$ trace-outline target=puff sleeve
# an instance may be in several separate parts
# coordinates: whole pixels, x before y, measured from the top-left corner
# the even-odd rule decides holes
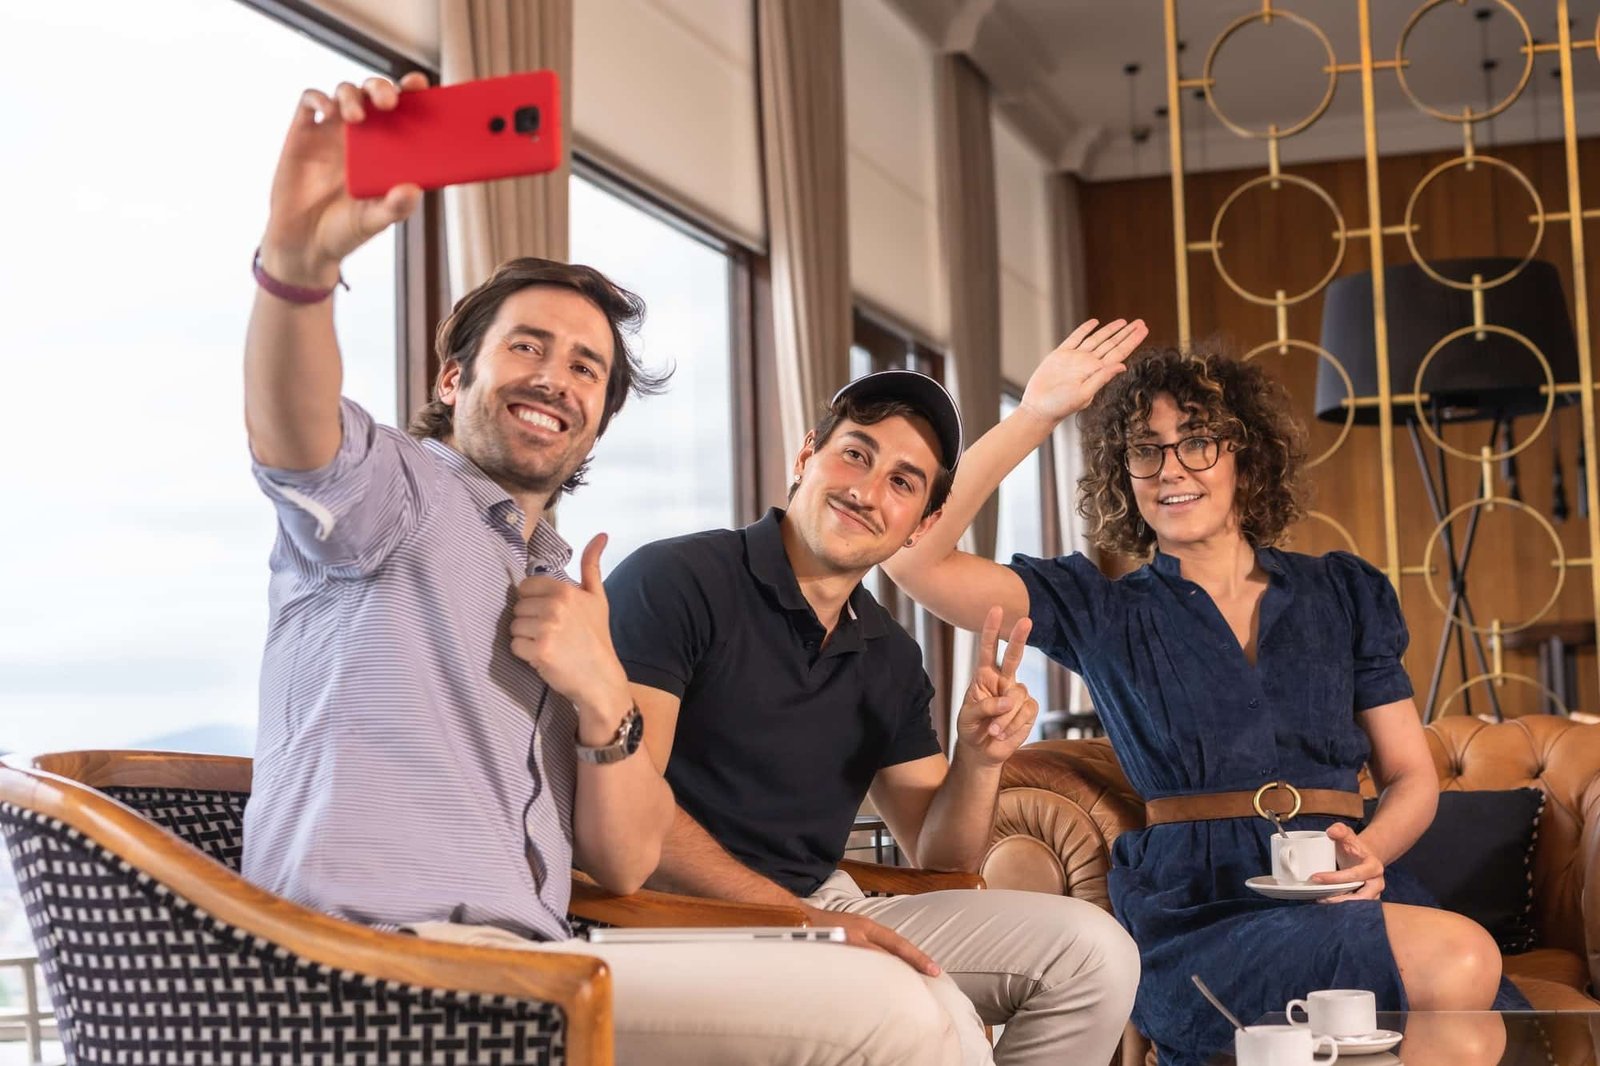
[[[1100,636],[1113,621],[1113,583],[1083,554],[1075,552],[1069,555],[1048,559],[1016,554],[1009,565],[1023,581],[1029,596],[1029,616],[1033,623],[1028,642],[1075,673],[1084,673],[1083,663],[1092,656]]]
[[[1413,695],[1413,687],[1401,660],[1409,642],[1409,633],[1392,584],[1383,573],[1366,561],[1346,552],[1332,552],[1327,557],[1329,575],[1350,619],[1353,664],[1354,711],[1360,712],[1409,698]]]

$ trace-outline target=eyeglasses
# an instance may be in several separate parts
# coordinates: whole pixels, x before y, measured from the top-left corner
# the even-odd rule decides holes
[[[1212,468],[1219,459],[1221,438],[1209,435],[1188,436],[1172,444],[1137,444],[1128,446],[1124,453],[1125,466],[1132,477],[1141,479],[1153,477],[1159,474],[1164,464],[1166,450],[1171,449],[1179,462],[1187,471],[1196,472]]]

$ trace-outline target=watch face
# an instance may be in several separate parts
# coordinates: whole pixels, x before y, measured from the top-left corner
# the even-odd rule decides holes
[[[635,705],[625,716],[623,723],[623,733],[620,739],[625,753],[632,754],[637,750],[642,740],[644,729],[644,725],[642,715]]]

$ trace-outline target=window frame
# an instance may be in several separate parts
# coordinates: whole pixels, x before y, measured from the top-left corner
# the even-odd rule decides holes
[[[953,705],[954,628],[901,592],[889,576],[881,571],[879,603],[916,639],[923,653],[924,668],[934,688],[933,706],[942,710],[932,716],[935,730],[944,751],[950,754],[953,744],[947,710]],[[946,356],[920,334],[883,311],[861,302],[858,296],[852,319],[852,345],[867,351],[871,362],[868,372],[890,369],[912,369],[945,383]]]
[[[735,522],[754,522],[760,515],[758,483],[760,466],[757,370],[759,336],[757,276],[761,259],[743,244],[714,229],[662,197],[616,172],[585,152],[575,149],[571,157],[571,172],[689,238],[721,254],[728,260],[729,356],[733,461],[731,471]],[[649,295],[640,293],[648,307]]]
[[[435,332],[450,307],[443,197],[437,190],[425,193],[417,213],[396,227],[395,325],[396,425],[403,427],[428,399],[439,365],[433,350]],[[395,79],[415,70],[424,74],[432,86],[440,83],[439,71],[381,41],[306,0],[237,0],[239,3],[344,56]]]
[[[1059,557],[1064,551],[1063,527],[1060,514],[1060,496],[1056,472],[1055,435],[1054,431],[1038,448],[1039,462],[1041,521],[1041,552],[1047,558]],[[1069,672],[1058,663],[1047,657],[1048,701],[1044,709],[1051,710],[1068,708],[1071,697],[1071,681]],[[1020,404],[1025,388],[1008,379],[1001,379],[1001,399]]]

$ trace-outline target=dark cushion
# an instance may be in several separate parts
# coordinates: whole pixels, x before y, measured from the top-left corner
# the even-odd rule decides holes
[[[1532,926],[1532,858],[1546,793],[1534,787],[1499,791],[1448,791],[1441,793],[1436,818],[1412,848],[1394,864],[1420,882],[1444,908],[1474,919],[1493,936],[1503,953],[1514,954],[1533,949],[1535,932]],[[1367,800],[1368,819],[1376,808],[1376,800]]]

